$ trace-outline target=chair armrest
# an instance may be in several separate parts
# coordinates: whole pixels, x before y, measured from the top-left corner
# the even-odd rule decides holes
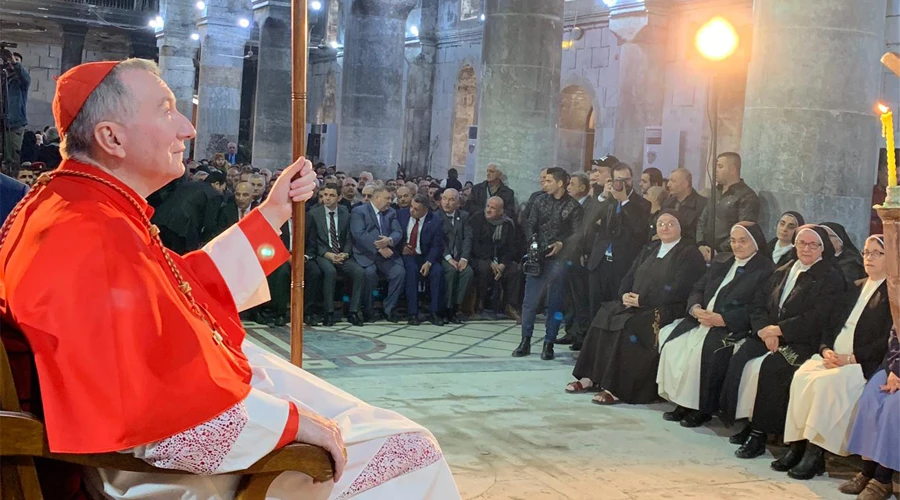
[[[41,456],[44,448],[44,427],[42,422],[29,413],[13,411],[0,411],[0,456]]]
[[[333,462],[330,455],[322,448],[307,444],[295,443],[269,453],[247,469],[230,473],[230,475],[248,475],[292,471],[305,473],[317,481],[327,481],[333,477]],[[47,458],[94,468],[102,468],[133,472],[161,474],[177,474],[184,475],[189,473],[183,470],[158,468],[127,453],[73,454],[52,453],[46,447],[43,456]]]

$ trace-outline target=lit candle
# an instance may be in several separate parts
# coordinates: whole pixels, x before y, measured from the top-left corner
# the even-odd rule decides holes
[[[895,143],[893,121],[893,114],[889,107],[883,104],[879,104],[878,108],[881,113],[882,129],[882,135],[886,138],[887,158],[888,180],[888,186],[897,186],[897,170],[895,148]]]

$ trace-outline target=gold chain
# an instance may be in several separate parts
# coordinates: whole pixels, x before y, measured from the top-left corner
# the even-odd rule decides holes
[[[185,280],[161,241],[158,227],[152,223],[137,200],[122,188],[98,176],[83,172],[64,170],[58,170],[53,172],[41,174],[37,179],[34,186],[14,208],[0,229],[0,250],[2,248],[13,222],[27,203],[48,185],[50,181],[57,177],[64,176],[80,177],[96,181],[115,190],[132,204],[140,216],[142,222],[149,234],[152,244],[156,245],[162,253],[171,272],[178,283],[178,289],[187,300],[193,314],[204,322],[212,330],[213,341],[219,346],[224,338],[219,332],[217,324],[208,312],[199,306],[193,295],[190,284]]]

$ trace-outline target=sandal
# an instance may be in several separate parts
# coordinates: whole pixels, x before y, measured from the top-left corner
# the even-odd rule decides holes
[[[593,384],[586,386],[580,381],[582,380],[578,380],[567,384],[564,392],[571,394],[579,394],[589,392],[597,392],[597,385]]]
[[[592,403],[600,405],[615,405],[621,402],[608,391],[604,390],[592,398]]]

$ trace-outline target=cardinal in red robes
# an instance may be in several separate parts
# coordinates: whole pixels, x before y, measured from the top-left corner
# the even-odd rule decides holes
[[[58,79],[52,110],[61,136],[64,161],[58,170],[42,176],[0,229],[0,318],[22,332],[33,350],[50,450],[65,453],[129,452],[159,468],[185,470],[185,476],[128,473],[105,470],[88,470],[87,488],[101,498],[170,497],[230,498],[239,479],[226,473],[244,469],[274,449],[296,440],[322,446],[333,455],[336,465],[334,481],[316,485],[305,475],[285,473],[269,489],[272,498],[459,498],[450,471],[432,434],[396,413],[370,406],[248,342],[238,312],[269,300],[265,276],[290,258],[278,232],[291,216],[292,203],[310,199],[317,179],[309,161],[299,160],[284,170],[265,201],[201,250],[180,256],[163,247],[146,197],[183,173],[184,142],[196,134],[189,120],[176,109],[176,99],[151,61],[133,60],[89,63],[74,67]]]

